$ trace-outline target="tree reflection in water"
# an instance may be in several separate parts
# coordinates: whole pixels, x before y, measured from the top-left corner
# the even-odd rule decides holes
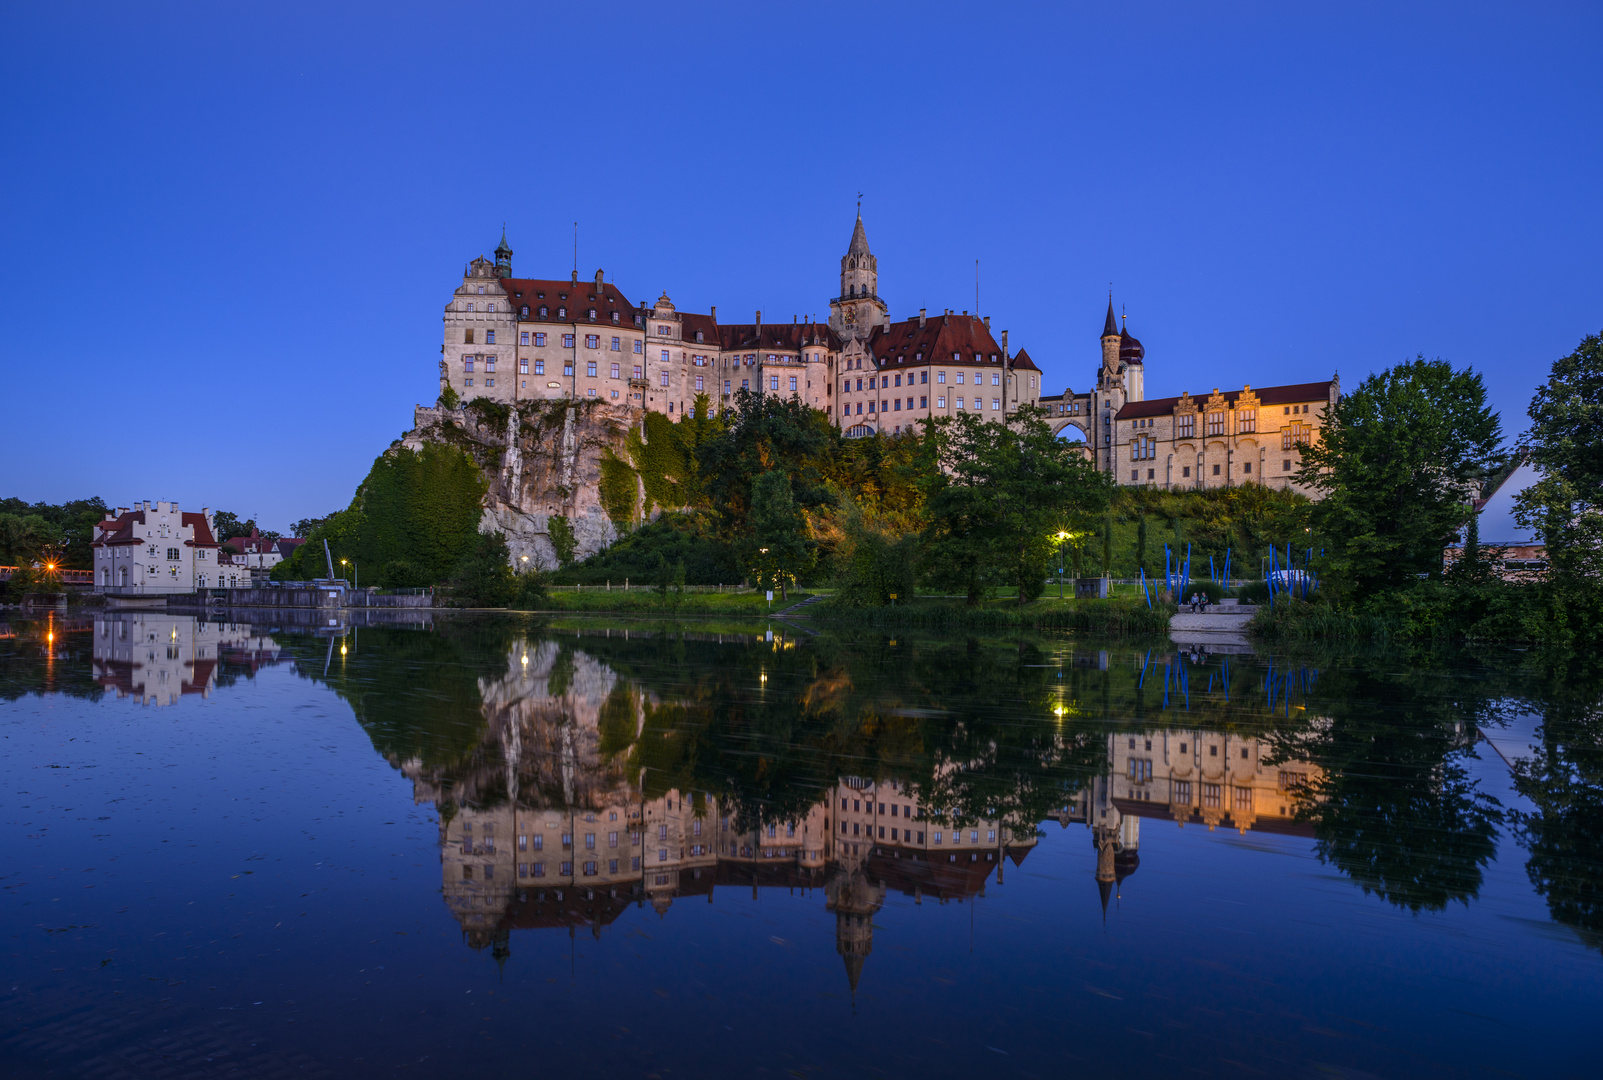
[[[599,930],[627,906],[712,895],[716,887],[823,889],[853,984],[871,947],[872,915],[890,888],[931,902],[966,901],[1031,851],[1043,821],[1088,827],[1104,904],[1138,866],[1141,820],[1309,835],[1319,857],[1386,902],[1420,913],[1477,897],[1505,814],[1467,770],[1483,726],[1497,723],[1510,698],[1553,709],[1543,754],[1519,775],[1537,810],[1517,819],[1533,879],[1560,920],[1595,933],[1600,765],[1596,684],[1533,694],[1531,674],[1515,662],[1470,672],[1443,656],[1323,656],[1290,661],[1177,652],[1172,646],[1096,648],[1072,639],[802,638],[776,634],[527,629],[524,623],[444,622],[435,634],[366,630],[360,662],[327,675],[389,760],[415,781],[417,799],[439,805],[446,897],[474,944],[500,943],[519,925]],[[322,680],[321,658],[301,670]]]

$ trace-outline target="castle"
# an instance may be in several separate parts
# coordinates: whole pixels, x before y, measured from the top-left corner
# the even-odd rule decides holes
[[[1255,482],[1277,487],[1293,486],[1301,448],[1317,437],[1320,410],[1340,394],[1336,381],[1145,400],[1143,347],[1114,317],[1111,295],[1101,341],[1102,362],[1090,391],[1045,395],[1041,371],[1024,349],[1011,352],[1006,330],[993,337],[989,317],[949,309],[893,322],[879,290],[878,271],[859,210],[825,323],[793,317],[790,323],[765,321],[760,310],[749,323],[720,322],[715,306],[705,314],[679,311],[665,292],[652,304],[635,304],[598,269],[592,279],[530,279],[514,276],[505,232],[491,258],[472,259],[446,309],[439,371],[442,395],[509,403],[562,398],[601,399],[679,418],[704,397],[711,411],[729,407],[740,390],[795,399],[821,411],[850,437],[910,432],[921,419],[969,413],[1002,420],[1027,404],[1045,408],[1055,432],[1077,428],[1087,456],[1119,485],[1207,488]]]

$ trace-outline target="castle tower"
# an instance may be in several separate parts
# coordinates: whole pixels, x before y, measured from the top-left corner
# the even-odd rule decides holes
[[[505,227],[503,227],[503,233],[500,242],[494,252],[495,258],[495,276],[499,278],[507,278],[512,276],[511,259],[513,253],[508,244],[506,236]]]
[[[1124,384],[1128,401],[1144,401],[1144,346],[1125,328],[1120,329],[1119,361],[1124,375]]]
[[[1104,329],[1101,336],[1102,362],[1099,383],[1103,388],[1107,388],[1120,381],[1120,351],[1122,335],[1115,314],[1110,294]]]
[[[889,325],[888,308],[877,294],[877,260],[868,245],[859,207],[859,211],[847,252],[841,260],[840,295],[830,301],[830,326],[846,341],[865,339],[875,326]]]

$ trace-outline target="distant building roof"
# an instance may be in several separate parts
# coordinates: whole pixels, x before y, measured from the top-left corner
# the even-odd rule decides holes
[[[1520,527],[1514,517],[1514,503],[1516,496],[1541,479],[1541,473],[1528,463],[1522,463],[1509,474],[1486,500],[1481,508],[1478,525],[1479,541],[1482,545],[1496,545],[1501,546],[1538,543],[1539,539],[1533,530]]]

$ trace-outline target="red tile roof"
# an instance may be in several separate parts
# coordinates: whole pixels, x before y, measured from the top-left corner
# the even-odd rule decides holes
[[[137,523],[144,524],[144,511],[129,511],[114,519],[103,519],[95,524],[96,535],[90,546],[138,544],[142,542],[139,538],[133,537],[131,525]]]
[[[1039,371],[1038,367],[1033,363],[1026,350],[1021,349],[1012,357],[1011,366],[1016,370],[1024,370]]]
[[[599,298],[593,280],[530,279],[504,278],[499,281],[521,322],[588,322],[588,310],[593,307],[597,310],[596,325],[611,325],[611,311],[620,312],[620,325],[633,325],[635,311],[633,305],[613,283],[605,283]],[[559,320],[554,315],[559,306],[567,309],[567,317]],[[541,306],[548,307],[548,315],[542,319],[538,313]]]
[[[1252,389],[1260,404],[1266,406],[1299,403],[1328,402],[1333,381],[1325,381]],[[1163,416],[1172,414],[1181,397],[1166,397],[1128,403],[1115,415],[1117,420]],[[1223,394],[1232,409],[1243,391],[1231,391]],[[1199,406],[1210,397],[1212,391],[1189,395]]]
[[[722,324],[717,327],[721,347],[728,351],[773,349],[798,352],[801,348],[822,347],[829,351],[838,351],[842,344],[839,338],[826,323],[748,324]]]
[[[193,527],[193,539],[185,542],[187,546],[215,548],[219,546],[214,538],[208,521],[204,514],[193,512],[181,512],[181,525]]]
[[[683,342],[688,345],[710,345],[716,348],[720,340],[718,324],[714,316],[695,313],[680,312]],[[695,340],[697,332],[702,333],[702,341]]]
[[[879,367],[951,363],[970,364],[1000,362],[1001,350],[982,318],[966,315],[938,315],[927,319],[921,328],[918,319],[910,319],[877,329],[870,341],[871,350]]]

